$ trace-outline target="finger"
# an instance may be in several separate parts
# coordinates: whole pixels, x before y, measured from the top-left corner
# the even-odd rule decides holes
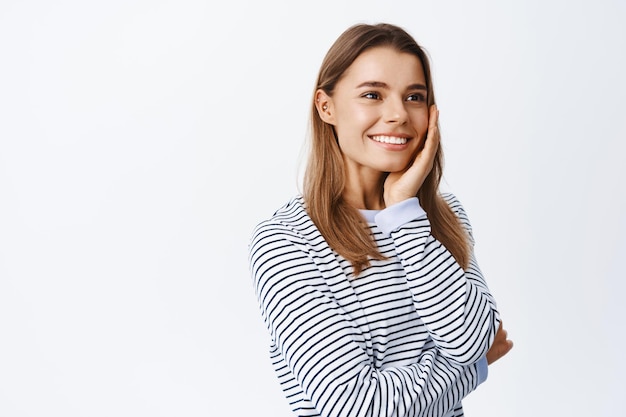
[[[498,330],[497,330],[496,334],[496,338],[501,336],[503,332],[507,332],[506,331],[503,326],[503,321],[501,320],[499,324]]]
[[[507,340],[503,345],[501,349],[501,357],[504,356],[510,352],[513,347],[513,342],[509,340]]]
[[[507,355],[511,349],[512,347],[511,345],[507,344],[500,344],[495,351],[492,362],[494,362],[499,359]]]
[[[426,134],[424,146],[428,146],[430,142],[434,142],[438,135],[436,135],[438,127],[438,120],[439,112],[436,107],[436,105],[431,105],[429,112],[429,117],[428,128]]]
[[[429,113],[429,125],[428,130],[430,134],[431,130],[436,129],[437,127],[438,120],[439,116],[439,111],[436,105],[437,104],[434,104],[430,106]]]
[[[509,340],[504,341],[499,341],[493,344],[487,353],[486,356],[488,364],[491,364],[498,360],[509,353],[509,352],[513,347],[513,342]]]
[[[424,145],[425,148],[429,148],[434,151],[438,144],[439,135],[438,134],[438,127],[439,111],[436,105],[432,105],[429,110],[429,125],[426,138]]]

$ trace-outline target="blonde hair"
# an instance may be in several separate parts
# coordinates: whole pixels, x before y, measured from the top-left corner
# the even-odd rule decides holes
[[[357,209],[347,204],[343,197],[345,185],[345,173],[341,151],[337,143],[333,126],[322,121],[312,100],[310,119],[311,148],[305,173],[303,193],[308,213],[330,247],[352,264],[355,276],[370,265],[370,259],[384,259],[371,235],[370,229]],[[388,24],[373,25],[358,24],[345,31],[330,48],[322,63],[314,92],[320,89],[331,97],[337,83],[348,68],[361,53],[373,47],[386,46],[414,55],[422,62],[428,94],[427,102],[429,106],[435,103],[429,60],[425,52],[404,29]],[[452,254],[456,260],[464,269],[468,266],[470,254],[468,237],[457,217],[438,191],[443,169],[443,153],[439,146],[432,170],[417,193],[420,203],[426,212],[431,224],[431,232]]]

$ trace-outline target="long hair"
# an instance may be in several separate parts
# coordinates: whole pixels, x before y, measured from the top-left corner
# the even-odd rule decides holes
[[[370,229],[357,209],[347,204],[343,197],[345,185],[345,170],[341,152],[332,126],[321,120],[313,98],[310,117],[310,133],[311,147],[304,177],[303,192],[308,213],[329,245],[333,249],[352,264],[355,276],[370,265],[370,259],[384,259],[371,235]],[[314,92],[321,88],[329,97],[333,95],[334,89],[344,73],[361,53],[374,47],[382,46],[391,47],[400,52],[414,54],[422,63],[428,92],[427,103],[429,107],[435,103],[429,60],[425,52],[404,29],[388,24],[373,25],[358,24],[346,30],[330,48],[322,63]],[[455,214],[439,194],[439,186],[443,169],[443,154],[440,146],[437,151],[432,169],[416,195],[430,220],[432,233],[452,254],[458,263],[465,269],[469,263],[470,251],[468,237]]]

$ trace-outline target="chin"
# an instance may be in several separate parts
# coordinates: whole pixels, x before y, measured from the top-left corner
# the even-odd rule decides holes
[[[389,173],[401,172],[405,170],[406,169],[408,165],[408,161],[402,161],[402,162],[386,164],[381,170],[384,172]]]

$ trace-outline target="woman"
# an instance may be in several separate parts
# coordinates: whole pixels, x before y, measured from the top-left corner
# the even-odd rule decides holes
[[[416,42],[402,29],[390,24],[352,26],[336,40],[322,63],[312,103],[311,122],[312,145],[304,183],[304,191],[255,228],[250,245],[250,268],[262,316],[271,336],[271,358],[286,397],[297,416],[463,416],[461,400],[487,378],[487,366],[511,350],[493,298],[473,257],[471,228],[464,210],[454,195],[440,195],[438,189],[442,171],[442,153],[439,145],[438,120],[428,59]]]

